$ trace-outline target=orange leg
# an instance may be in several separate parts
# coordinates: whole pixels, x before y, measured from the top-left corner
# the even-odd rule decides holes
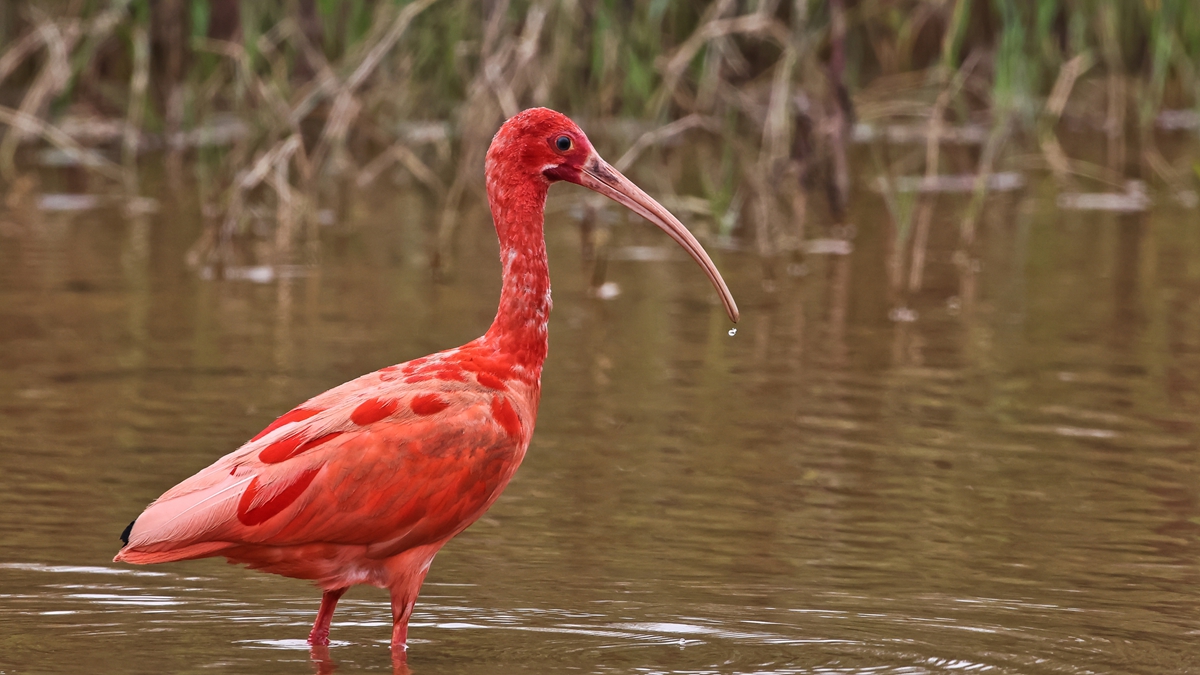
[[[347,587],[324,591],[322,598],[321,605],[308,640],[311,645],[328,645],[331,621],[338,601],[343,594],[347,591]]]

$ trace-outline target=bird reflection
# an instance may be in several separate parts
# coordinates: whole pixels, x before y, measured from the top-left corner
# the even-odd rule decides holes
[[[337,670],[337,665],[330,654],[329,649],[327,645],[321,645],[315,644],[310,646],[310,657],[314,668],[314,672],[318,675],[329,675],[333,673]]]
[[[338,664],[331,654],[328,645],[310,645],[310,657],[313,667],[313,672],[317,675],[330,675],[336,672],[338,668]],[[407,665],[405,651],[394,651],[392,655],[393,675],[412,675],[413,671]]]

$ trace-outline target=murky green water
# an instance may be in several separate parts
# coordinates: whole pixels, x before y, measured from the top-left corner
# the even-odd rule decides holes
[[[538,428],[526,462],[496,507],[438,555],[413,619],[410,665],[414,673],[1147,673],[1181,673],[1200,667],[1200,432],[1200,216],[1170,203],[1141,215],[1067,214],[1043,190],[991,201],[982,229],[978,271],[952,265],[954,200],[941,202],[926,288],[913,304],[915,323],[889,322],[879,203],[865,194],[854,217],[859,231],[852,256],[812,257],[807,276],[783,277],[768,294],[755,255],[728,251],[717,256],[745,317],[734,337],[704,277],[682,254],[660,262],[613,261],[609,273],[624,292],[609,302],[586,298],[575,226],[562,208],[548,219],[556,304]],[[489,325],[499,288],[493,233],[482,211],[465,216],[457,276],[444,285],[430,283],[424,261],[426,208],[416,196],[382,197],[356,205],[351,229],[329,235],[317,274],[281,282],[202,281],[181,262],[198,229],[197,205],[165,193],[160,214],[128,219],[112,209],[73,214],[3,214],[0,263],[0,673],[313,672],[306,638],[319,594],[303,582],[263,575],[209,560],[147,568],[110,564],[120,530],[153,497],[236,446],[299,401],[364,372],[468,341]],[[358,587],[339,606],[329,658],[339,673],[390,671],[388,600],[381,590]],[[671,246],[661,233],[631,222],[616,229],[617,246]],[[584,194],[570,185],[553,191],[560,206]]]

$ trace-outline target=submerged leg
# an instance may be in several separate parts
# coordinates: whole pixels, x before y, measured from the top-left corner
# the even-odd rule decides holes
[[[343,594],[347,591],[349,587],[337,588],[339,589],[328,590],[323,593],[320,607],[308,640],[311,645],[328,645],[331,621],[338,601]]]
[[[330,651],[328,645],[316,644],[310,645],[310,658],[316,675],[332,675],[337,669],[337,664],[330,655]]]

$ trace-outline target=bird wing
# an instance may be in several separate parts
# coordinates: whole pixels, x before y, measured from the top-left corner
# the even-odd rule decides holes
[[[448,539],[475,520],[496,498],[520,463],[532,432],[535,413],[521,397],[481,377],[430,379],[395,387],[385,386],[377,372],[333,389],[282,416],[246,444],[163,494],[134,522],[117,560],[132,562],[160,562],[219,554],[221,549],[242,545],[288,546],[315,543],[365,546],[372,557],[384,557],[417,545]]]

